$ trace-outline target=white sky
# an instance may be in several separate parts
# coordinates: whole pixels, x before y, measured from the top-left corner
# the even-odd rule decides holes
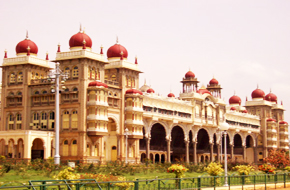
[[[226,101],[235,93],[241,97],[243,106],[247,95],[250,101],[252,92],[258,85],[267,94],[270,90],[278,96],[279,103],[283,102],[286,111],[285,120],[290,123],[290,89],[288,72],[290,71],[290,1],[284,0],[271,1],[265,0],[230,0],[226,1],[216,0],[183,1],[163,0],[125,0],[121,1],[101,0],[85,0],[81,1],[71,0],[51,0],[47,1],[31,0],[22,1],[10,0],[1,2],[0,11],[1,28],[0,33],[0,51],[8,50],[8,57],[14,57],[16,44],[25,38],[26,30],[30,31],[29,36],[38,46],[39,50],[38,57],[44,58],[47,50],[50,58],[54,60],[58,42],[62,51],[68,51],[68,42],[71,36],[79,31],[80,22],[93,41],[93,51],[99,52],[100,46],[104,45],[104,52],[117,41],[115,36],[119,36],[119,42],[127,48],[129,55],[129,61],[133,62],[136,55],[141,69],[144,73],[140,75],[141,86],[145,78],[155,91],[165,96],[171,91],[177,96],[182,88],[180,82],[189,68],[194,72],[200,83],[206,85],[213,76],[219,81],[223,89],[222,94]]]

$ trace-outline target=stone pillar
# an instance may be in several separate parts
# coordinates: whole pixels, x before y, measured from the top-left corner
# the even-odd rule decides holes
[[[217,144],[217,161],[220,162],[221,162],[220,155],[221,157],[220,152],[221,151],[220,148],[221,147],[220,144]]]
[[[213,143],[210,143],[210,161],[213,162],[214,161],[213,154]]]
[[[169,157],[171,157],[171,153],[169,152],[171,152],[170,147],[170,141],[172,141],[167,139],[166,142],[167,140],[167,162],[170,163],[171,162],[171,158]]]
[[[185,141],[186,151],[186,163],[189,163],[189,141],[187,140]]]
[[[257,146],[255,146],[254,149],[254,162],[256,165],[258,161],[257,157],[258,158]]]
[[[149,162],[150,159],[150,138],[146,138],[146,157]]]
[[[197,157],[196,146],[197,142],[193,142],[193,160],[194,164],[197,164]]]
[[[246,163],[246,147],[247,146],[243,145],[243,158]]]
[[[232,162],[235,161],[234,156],[234,145],[230,145],[230,153],[231,151],[230,155],[231,153],[231,158]]]

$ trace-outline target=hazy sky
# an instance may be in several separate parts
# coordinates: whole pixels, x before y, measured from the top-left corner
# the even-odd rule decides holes
[[[201,85],[206,85],[213,76],[218,80],[222,87],[222,96],[228,104],[229,98],[235,93],[241,97],[243,106],[247,95],[250,101],[252,92],[258,85],[267,94],[270,90],[278,96],[279,103],[283,102],[286,111],[285,120],[290,123],[290,87],[289,83],[290,59],[290,1],[244,0],[227,1],[213,0],[186,1],[154,0],[141,1],[137,0],[128,1],[92,0],[74,1],[76,0],[22,1],[10,0],[1,2],[0,13],[1,28],[0,33],[0,49],[4,54],[4,50],[8,49],[8,57],[14,57],[16,44],[25,38],[26,30],[30,31],[29,36],[38,46],[39,50],[38,57],[43,58],[48,50],[50,59],[54,59],[58,42],[62,51],[68,51],[68,43],[71,36],[79,31],[80,22],[93,42],[93,51],[99,52],[102,44],[105,52],[116,40],[116,36],[120,37],[119,42],[127,48],[129,55],[128,59],[133,62],[136,55],[141,69],[144,73],[140,74],[141,86],[145,78],[155,91],[165,96],[171,91],[177,96],[183,87],[180,82],[189,68],[194,72]]]

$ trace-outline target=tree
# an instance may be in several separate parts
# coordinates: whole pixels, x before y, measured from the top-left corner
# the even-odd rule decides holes
[[[289,157],[288,154],[286,154],[284,150],[270,150],[269,153],[268,157],[264,158],[264,161],[267,163],[269,163],[278,169],[282,169],[285,168],[285,167],[290,165]]]

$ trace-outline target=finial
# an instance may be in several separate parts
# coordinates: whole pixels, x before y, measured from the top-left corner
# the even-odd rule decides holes
[[[283,101],[281,101],[281,105],[283,105]]]
[[[135,58],[135,64],[138,64],[137,59],[137,55]]]
[[[116,36],[116,44],[120,43],[118,41],[118,36]]]
[[[121,55],[121,59],[119,60],[123,60],[123,54],[124,54],[122,50],[120,54]]]
[[[86,42],[84,38],[83,43],[83,49],[86,49]]]
[[[61,52],[60,47],[60,42],[58,45],[58,48],[57,52]]]
[[[7,58],[7,50],[5,48],[4,54],[5,52],[4,57],[5,58]]]
[[[30,47],[28,45],[27,50],[27,56],[30,56]]]
[[[85,26],[83,29],[83,33],[85,33]]]
[[[79,33],[82,33],[82,24],[80,22],[80,29]]]
[[[28,30],[26,30],[26,39],[29,39],[28,34]]]
[[[257,89],[259,89],[259,85],[257,83]]]
[[[103,54],[103,46],[101,44],[101,46],[100,49],[101,47],[100,54]]]
[[[234,95],[236,95],[236,91],[234,89]]]
[[[247,95],[246,97],[246,101],[248,101]]]
[[[49,60],[48,53],[47,51],[46,54],[46,60]]]
[[[270,93],[272,93],[271,88],[270,89]]]
[[[146,85],[146,77],[144,80],[144,85]]]
[[[213,79],[215,79],[214,75],[213,74]]]

